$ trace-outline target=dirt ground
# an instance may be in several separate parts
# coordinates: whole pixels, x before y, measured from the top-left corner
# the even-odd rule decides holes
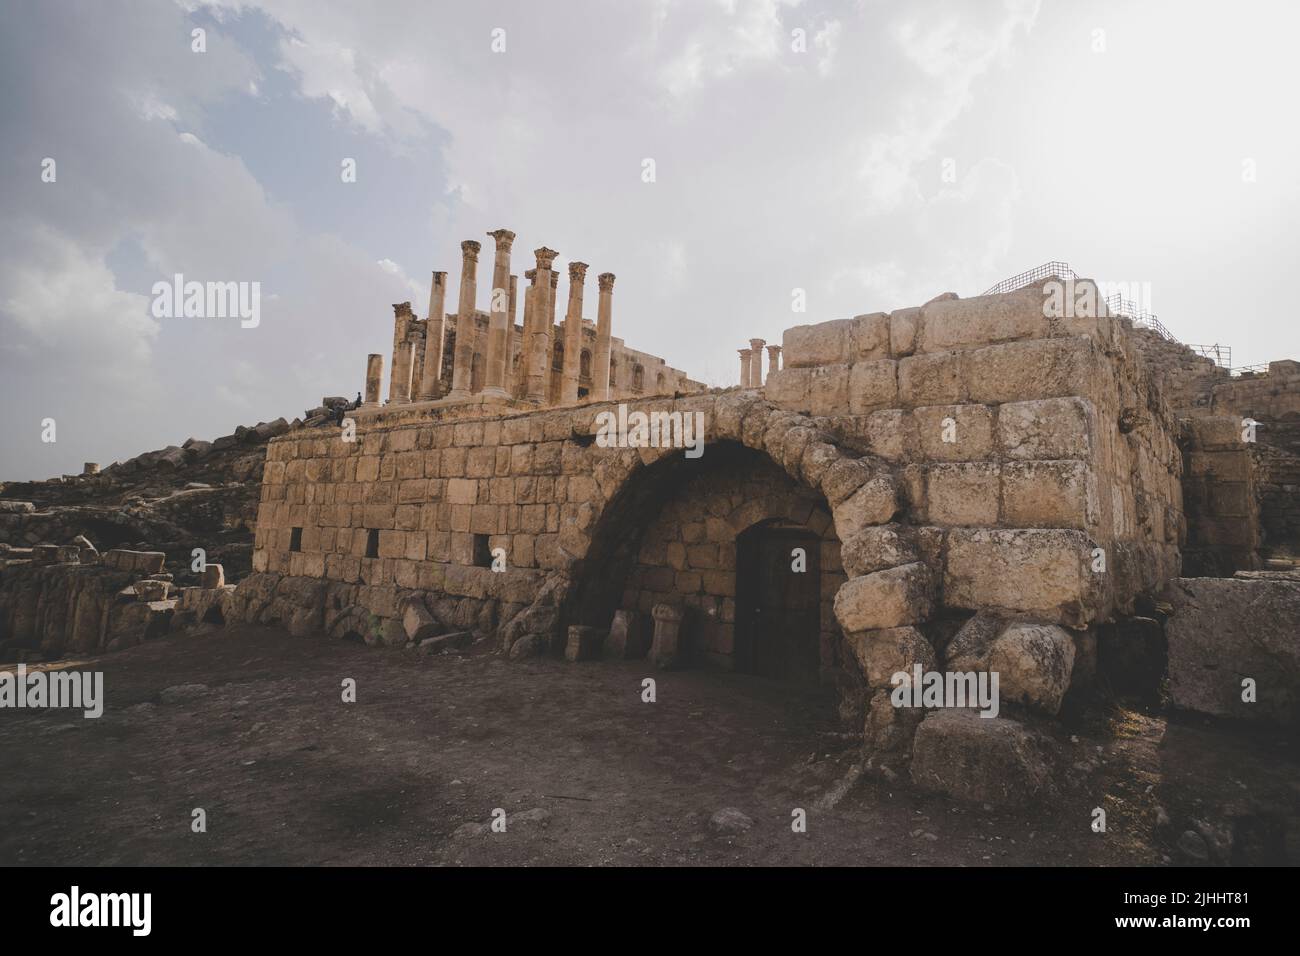
[[[703,672],[652,673],[643,662],[507,661],[486,653],[440,657],[299,638],[261,627],[166,639],[68,667],[104,670],[107,705],[99,720],[68,711],[0,710],[0,865],[175,865],[1098,865],[1187,863],[1174,844],[1195,819],[1228,834],[1224,857],[1240,863],[1285,862],[1285,844],[1294,844],[1300,777],[1293,746],[1268,735],[1114,708],[1061,735],[1071,773],[1066,795],[1049,806],[1011,813],[920,794],[904,781],[867,774],[830,809],[818,809],[859,758],[828,693],[801,691],[757,677]],[[723,808],[737,808],[753,821],[743,833],[718,833],[709,821]],[[486,828],[496,807],[508,814],[505,834]],[[791,831],[793,808],[807,810],[807,833]],[[657,702],[642,702],[642,678],[657,680]],[[192,809],[206,810],[207,833],[191,832]],[[1091,831],[1094,807],[1107,810],[1106,834]],[[343,679],[356,679],[357,703],[341,702]]]

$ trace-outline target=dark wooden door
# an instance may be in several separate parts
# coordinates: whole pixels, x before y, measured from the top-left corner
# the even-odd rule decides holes
[[[806,529],[760,526],[740,536],[737,542],[738,595],[737,646],[739,668],[760,675],[803,683],[814,683],[818,680],[820,615],[819,539]],[[802,548],[807,568],[795,571],[795,550]]]

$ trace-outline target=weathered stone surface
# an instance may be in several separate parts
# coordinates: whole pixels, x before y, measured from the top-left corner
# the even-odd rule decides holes
[[[917,551],[902,534],[900,526],[881,525],[863,529],[842,544],[841,553],[843,567],[850,576],[855,577],[917,561]]]
[[[642,659],[649,650],[651,639],[651,631],[644,616],[636,611],[619,609],[614,612],[608,637],[604,644],[604,652],[607,657],[618,660]]]
[[[1047,336],[1049,325],[1044,313],[1042,289],[1033,287],[1002,295],[991,295],[965,299],[947,299],[933,300],[922,307],[923,322],[919,350],[923,352],[936,352],[1013,340]]]
[[[1182,578],[1171,589],[1173,612],[1167,623],[1169,691],[1175,706],[1214,715],[1246,720],[1265,720],[1294,726],[1300,722],[1300,582],[1243,579]],[[1254,680],[1256,703],[1243,702],[1243,680]]]
[[[934,649],[921,633],[913,627],[906,626],[848,634],[845,639],[852,650],[870,689],[893,688],[891,679],[894,674],[901,672],[911,675],[914,664],[920,663],[925,671],[933,670],[935,663]]]
[[[1095,481],[1086,463],[1081,461],[1034,461],[1030,462],[1008,462],[1002,465],[1002,522],[1017,527],[1086,529],[1097,522],[1098,510]]]
[[[124,571],[131,571],[147,574],[157,573],[163,571],[166,555],[162,552],[152,552],[134,551],[123,549],[112,549],[101,556],[102,563],[111,568]]]
[[[922,789],[965,801],[1002,807],[1016,807],[1050,797],[1054,792],[1053,780],[1054,756],[1050,743],[1040,735],[1006,717],[984,718],[974,710],[955,709],[931,712],[915,733],[910,771],[913,782]]]
[[[949,606],[972,609],[998,609],[1028,613],[1042,620],[1072,626],[1085,626],[1103,609],[1096,592],[1103,584],[1091,570],[1093,542],[1080,532],[1063,530],[1018,530],[953,529],[948,536],[948,552],[944,583],[944,600]]]
[[[869,526],[890,523],[899,511],[897,486],[892,476],[885,474],[880,474],[869,480],[833,509],[836,533],[843,540],[851,539]]]
[[[845,632],[852,632],[893,628],[924,621],[930,614],[932,603],[932,584],[929,569],[923,564],[916,562],[852,579],[841,586],[835,597],[834,608],[836,618]]]
[[[684,649],[681,645],[681,628],[683,615],[680,609],[671,605],[662,603],[653,606],[654,634],[648,658],[660,669],[669,669],[680,665],[684,659]]]
[[[785,367],[791,369],[850,362],[854,356],[855,320],[847,319],[793,327],[785,330],[783,336],[783,359]]]
[[[159,601],[166,599],[170,589],[168,582],[156,580],[142,580],[135,583],[134,589],[139,600],[148,602]]]
[[[406,602],[402,618],[402,624],[407,639],[418,644],[430,638],[436,637],[443,628],[431,613],[420,598],[414,598]]]
[[[225,586],[225,578],[223,565],[216,563],[206,564],[201,575],[200,586],[204,588],[220,588]]]
[[[600,658],[604,641],[606,637],[606,632],[594,627],[580,625],[570,625],[568,629],[565,657],[567,661],[572,662],[595,660]]]
[[[1076,397],[1008,403],[1000,406],[998,420],[998,442],[1002,451],[1008,458],[1041,460],[1052,459],[1089,459],[1092,453],[1092,435],[1095,431],[1094,412],[1091,402]]]
[[[993,642],[989,652],[987,670],[999,673],[999,692],[1001,699],[1021,703],[1055,716],[1069,688],[1075,660],[1075,645],[1072,636],[1055,625],[1013,624],[1005,629]]]

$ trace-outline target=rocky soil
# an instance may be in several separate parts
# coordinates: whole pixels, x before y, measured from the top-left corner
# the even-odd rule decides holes
[[[107,706],[98,720],[63,711],[5,711],[0,718],[0,865],[278,864],[587,865],[1207,865],[1280,863],[1300,861],[1299,783],[1294,746],[1275,734],[1115,705],[1070,722],[1062,742],[1070,769],[1057,799],[1023,809],[1005,810],[922,794],[904,781],[858,771],[859,740],[836,721],[831,696],[751,676],[694,671],[656,672],[656,702],[642,702],[645,662],[505,661],[482,643],[464,651],[429,656],[256,627],[169,637],[66,666],[104,671]],[[356,703],[342,702],[344,679],[356,680]],[[206,812],[207,833],[192,832],[194,809]],[[807,811],[807,832],[792,829],[796,808]],[[1093,831],[1096,808],[1106,810],[1106,832]],[[490,828],[496,809],[505,813],[505,833]]]

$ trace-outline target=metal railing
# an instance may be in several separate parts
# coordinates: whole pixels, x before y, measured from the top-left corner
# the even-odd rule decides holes
[[[1236,376],[1247,374],[1254,376],[1264,375],[1268,374],[1269,367],[1269,363],[1261,363],[1257,364],[1230,368],[1231,375]]]
[[[1170,331],[1160,323],[1155,314],[1139,308],[1137,304],[1130,300],[1124,299],[1121,294],[1117,293],[1106,298],[1106,305],[1111,315],[1128,318],[1135,324],[1148,328],[1166,340],[1173,342],[1177,341]]]
[[[1204,357],[1210,358],[1219,366],[1226,369],[1231,369],[1231,347],[1216,344],[1210,345],[1186,344],[1187,348]]]
[[[1003,280],[984,292],[982,295],[1001,294],[1018,290],[1027,286],[1037,281],[1051,278],[1072,279],[1079,279],[1068,263],[1060,261],[1050,261],[1035,268]]]

